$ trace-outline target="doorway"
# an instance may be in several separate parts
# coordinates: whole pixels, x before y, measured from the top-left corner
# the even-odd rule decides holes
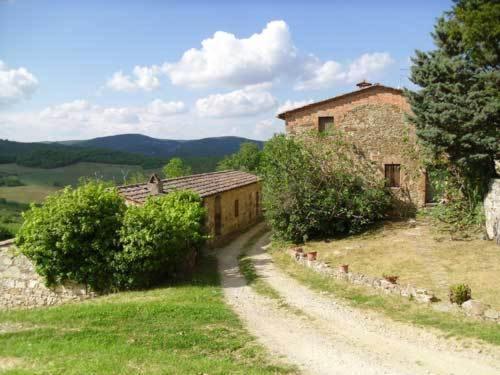
[[[221,235],[222,224],[221,219],[221,196],[219,195],[218,194],[215,198],[214,222],[215,230],[215,235],[217,236]]]

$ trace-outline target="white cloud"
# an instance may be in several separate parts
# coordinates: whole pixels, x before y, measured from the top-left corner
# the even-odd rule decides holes
[[[133,70],[133,77],[128,75],[124,75],[122,71],[115,72],[111,78],[107,82],[107,87],[108,87],[116,91],[120,91],[129,92],[141,90],[148,91],[152,91],[160,86],[160,81],[158,77],[160,73],[160,69],[155,66],[150,67],[142,66],[135,66]]]
[[[310,104],[314,102],[312,98],[308,100],[296,101],[286,100],[284,103],[279,106],[276,112],[278,114],[297,108]]]
[[[140,122],[139,112],[136,109],[123,107],[111,107],[103,109],[102,114],[105,120],[115,123],[135,124]]]
[[[339,84],[351,83],[362,78],[372,79],[394,61],[387,52],[365,53],[346,65],[334,60],[323,61],[311,54],[301,53],[294,44],[288,25],[283,20],[276,20],[268,23],[260,33],[256,33],[247,38],[239,38],[230,32],[216,31],[213,36],[202,41],[200,48],[193,48],[186,50],[177,62],[166,62],[160,66],[142,67],[136,66],[133,71],[133,76],[125,75],[120,71],[115,73],[108,82],[108,86],[119,91],[151,90],[160,86],[159,76],[167,75],[173,85],[194,88],[212,87],[237,88],[281,80],[285,82],[292,82],[296,90],[306,90],[327,88]]]
[[[394,62],[389,53],[381,53],[378,52],[374,53],[366,53],[361,56],[352,62],[349,66],[348,70],[346,74],[348,82],[355,82],[382,71],[388,66]]]
[[[258,139],[268,139],[277,133],[284,133],[284,123],[281,121],[277,122],[273,119],[267,119],[260,121],[257,123],[253,132],[253,136]]]
[[[317,59],[312,57],[305,66],[304,73],[295,86],[295,90],[304,90],[328,88],[337,83],[352,83],[360,80],[373,78],[387,67],[394,62],[388,53],[375,52],[363,54],[352,62],[346,67],[339,63],[331,60],[323,63]]]
[[[29,98],[38,87],[38,81],[36,77],[25,68],[21,67],[16,69],[9,69],[7,65],[2,61],[0,59],[0,106],[10,104],[25,99]]]
[[[234,117],[255,115],[269,110],[273,108],[277,105],[277,100],[269,92],[265,90],[266,86],[258,85],[256,86],[248,86],[243,89],[234,91],[224,94],[215,94],[196,100],[196,109],[198,114],[202,117]]]
[[[235,35],[227,32],[217,31],[212,37],[201,41],[202,47],[198,49],[193,48],[186,51],[178,62],[164,64],[163,69],[174,85],[193,87],[205,87],[209,86],[224,87],[239,87],[273,80],[278,76],[285,74],[292,66],[289,61],[295,61],[297,54],[296,49],[293,45],[287,24],[283,20],[269,22],[262,31],[247,38],[238,39]]]
[[[40,116],[45,118],[62,119],[67,119],[76,116],[81,116],[88,113],[91,108],[90,104],[84,100],[74,100],[76,101],[69,102],[54,106],[51,106],[46,108],[40,112]]]
[[[186,112],[186,108],[185,104],[181,101],[177,101],[165,102],[158,99],[154,99],[150,104],[148,108],[149,112],[155,115],[160,116],[167,116],[180,113]]]

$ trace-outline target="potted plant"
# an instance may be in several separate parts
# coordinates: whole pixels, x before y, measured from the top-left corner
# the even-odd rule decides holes
[[[396,284],[399,277],[400,276],[395,275],[383,274],[383,278],[387,281],[393,284]]]
[[[307,254],[307,258],[309,261],[313,261],[316,260],[317,254],[317,252],[315,251],[311,252],[308,252]]]
[[[347,273],[348,273],[348,264],[343,264],[339,266],[339,268],[340,272]]]

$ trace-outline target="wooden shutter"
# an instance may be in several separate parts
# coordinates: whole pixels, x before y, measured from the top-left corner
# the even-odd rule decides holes
[[[334,117],[330,116],[325,116],[327,117],[319,117],[318,122],[318,130],[320,133],[323,132],[333,129],[334,121]]]
[[[386,164],[385,167],[385,175],[387,186],[392,187],[400,187],[400,164]]]

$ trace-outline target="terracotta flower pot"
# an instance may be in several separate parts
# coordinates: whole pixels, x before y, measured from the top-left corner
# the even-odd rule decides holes
[[[383,278],[387,281],[393,284],[396,284],[399,277],[400,276],[394,275],[383,275]]]
[[[344,273],[348,273],[348,264],[343,264],[339,266],[339,270]]]
[[[311,252],[307,253],[307,259],[311,261],[312,261],[316,260],[317,254],[317,252]]]

